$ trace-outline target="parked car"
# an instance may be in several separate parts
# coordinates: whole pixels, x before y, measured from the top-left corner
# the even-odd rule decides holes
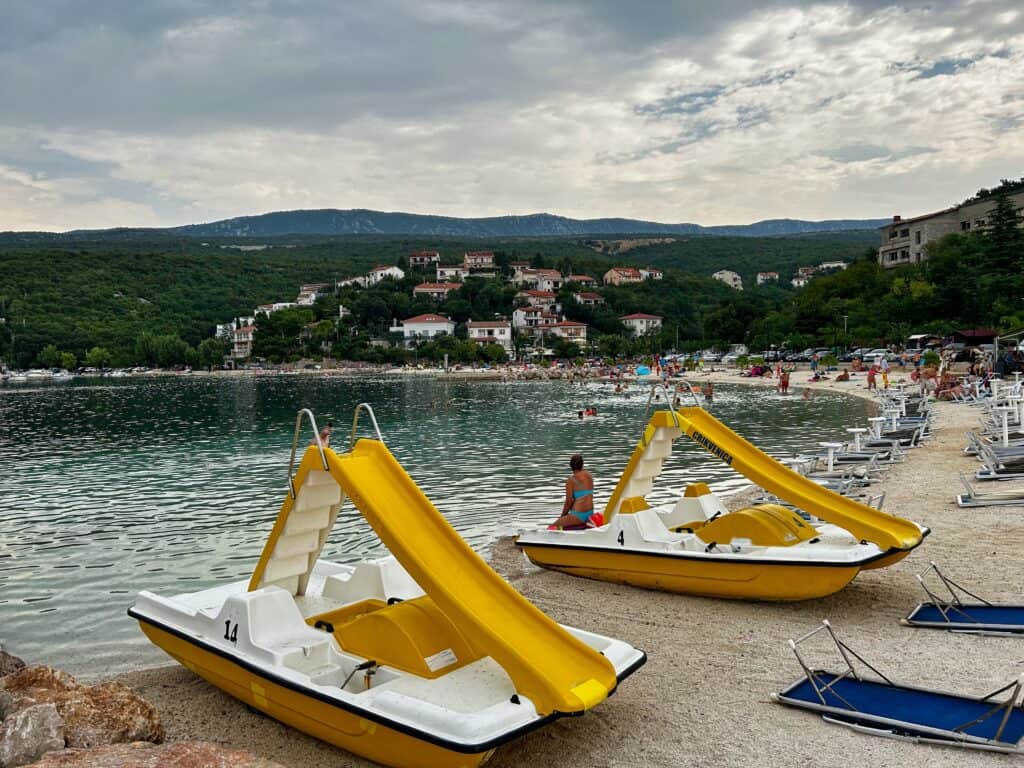
[[[727,366],[735,366],[738,360],[739,356],[735,353],[730,353],[721,358],[721,362]]]
[[[883,348],[877,348],[869,351],[862,358],[865,363],[872,364],[878,363],[881,358],[891,361],[895,359],[895,355],[888,350]]]

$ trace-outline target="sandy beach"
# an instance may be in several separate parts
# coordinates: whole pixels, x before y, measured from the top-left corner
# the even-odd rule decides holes
[[[872,489],[886,492],[885,508],[930,527],[933,535],[904,561],[890,568],[862,573],[850,586],[830,598],[794,604],[753,604],[666,594],[560,575],[531,566],[507,538],[496,543],[490,554],[493,564],[518,590],[558,621],[622,638],[648,652],[649,662],[608,701],[585,717],[562,720],[498,750],[490,766],[556,765],[562,768],[605,766],[770,766],[817,765],[870,766],[990,765],[1002,759],[991,754],[901,742],[859,734],[770,702],[770,696],[799,677],[799,669],[785,643],[827,618],[854,648],[897,681],[980,695],[1004,685],[1022,672],[1024,650],[1019,639],[967,636],[900,626],[899,622],[923,597],[913,575],[935,560],[954,578],[988,599],[1019,601],[1019,583],[1024,570],[1018,555],[1024,538],[1019,509],[1004,506],[960,511],[952,501],[959,488],[958,471],[972,471],[977,462],[961,454],[964,431],[978,424],[978,409],[939,402],[933,441],[887,473]],[[251,710],[175,664],[119,676],[160,710],[170,740],[208,740],[248,750],[287,766],[321,768],[372,764],[303,735]],[[792,382],[795,398],[805,386],[867,396],[863,382],[805,384],[801,373]],[[735,374],[714,374],[695,378],[737,382]],[[836,667],[831,655],[817,654],[821,666]]]

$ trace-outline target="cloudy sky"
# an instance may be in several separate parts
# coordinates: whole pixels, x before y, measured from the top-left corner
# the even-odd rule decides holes
[[[576,217],[625,216],[670,222],[743,223],[771,217],[834,218],[920,214],[952,203],[1001,178],[1024,176],[1024,7],[1019,0],[940,0],[892,5],[872,0],[835,4],[734,0],[572,0],[476,2],[409,0],[339,3],[334,0],[8,0],[0,30],[0,230],[173,225],[290,208],[369,208],[474,217],[545,211]]]

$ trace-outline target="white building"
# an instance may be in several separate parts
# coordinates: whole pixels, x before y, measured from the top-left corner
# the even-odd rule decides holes
[[[582,287],[596,287],[597,283],[596,279],[588,275],[579,275],[571,274],[565,278],[565,283],[574,283]]]
[[[649,267],[641,267],[640,270],[641,277],[645,280],[659,280],[663,279],[663,271],[657,268]]]
[[[422,283],[416,286],[413,290],[413,296],[425,296],[437,300],[445,300],[451,292],[459,290],[463,285],[459,283],[446,283]]]
[[[533,290],[525,290],[517,293],[515,299],[525,301],[528,305],[547,308],[555,312],[560,311],[560,307],[557,301],[557,296],[553,291]]]
[[[385,279],[400,280],[404,278],[405,274],[403,270],[396,266],[382,266],[376,267],[369,272],[367,276],[367,285],[371,286],[376,285]]]
[[[268,316],[273,313],[278,311],[296,306],[296,302],[277,302],[273,303],[259,305],[254,311],[254,315],[264,315]],[[252,324],[253,321],[247,324]]]
[[[662,317],[655,315],[643,313],[634,313],[619,318],[622,323],[631,331],[634,336],[642,336],[648,333],[658,331],[662,325]]]
[[[495,260],[494,253],[489,251],[479,251],[475,252],[465,252],[463,266],[468,270],[472,271],[483,270],[493,270],[495,265]]]
[[[536,290],[549,291],[556,291],[560,289],[564,282],[562,275],[558,270],[550,269],[521,268],[514,273],[512,281],[514,285],[528,287]]]
[[[577,303],[587,306],[596,306],[604,303],[604,299],[599,293],[583,291],[574,294],[574,298]]]
[[[233,330],[232,335],[232,347],[231,356],[235,359],[246,359],[252,356],[253,342],[254,335],[256,330],[255,326],[250,324],[242,326]]]
[[[511,323],[507,320],[494,320],[490,321],[468,321],[467,326],[469,339],[479,345],[496,344],[501,346],[510,358],[513,354],[512,329]]]
[[[820,264],[817,268],[820,271],[844,270],[848,267],[848,263],[844,261],[828,261]]]
[[[446,317],[435,314],[423,314],[404,320],[401,325],[394,326],[390,329],[392,333],[402,333],[405,346],[411,347],[413,343],[419,340],[428,340],[437,336],[454,334],[455,328],[455,323]]]
[[[776,272],[758,272],[756,280],[758,286],[770,283],[777,283],[779,280],[779,274]]]
[[[806,286],[810,280],[810,277],[797,274],[791,281],[792,287],[797,288],[802,288]]]
[[[544,308],[533,306],[527,306],[518,308],[514,310],[512,319],[513,327],[520,330],[525,329],[533,329],[545,327],[552,325],[559,320],[558,316]]]
[[[587,324],[579,322],[563,320],[549,326],[549,329],[552,334],[577,344],[581,349],[586,347],[587,339]]]
[[[440,260],[440,254],[436,251],[412,251],[408,257],[408,262],[410,267],[428,267],[432,264],[438,264]]]
[[[463,281],[470,271],[462,265],[455,265],[445,266],[438,264],[436,267],[436,276],[438,282],[456,281]]]
[[[736,290],[743,290],[742,279],[738,273],[730,270],[720,270],[712,274],[712,278],[721,282]]]

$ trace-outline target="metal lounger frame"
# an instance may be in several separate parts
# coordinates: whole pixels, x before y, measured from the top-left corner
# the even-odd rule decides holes
[[[1018,744],[999,740],[1014,709],[1022,709],[1021,695],[1024,688],[1024,677],[974,700],[984,703],[1007,691],[1013,691],[1005,701],[997,702],[984,714],[949,731],[919,724],[896,720],[859,711],[831,688],[841,680],[850,677],[908,690],[970,698],[915,686],[900,685],[895,683],[839,639],[828,620],[823,620],[821,625],[798,638],[787,641],[807,679],[820,701],[820,705],[788,698],[787,694],[801,684],[800,679],[780,693],[771,695],[773,700],[820,712],[825,721],[846,726],[858,731],[895,738],[1003,752],[1024,753]],[[810,668],[800,653],[798,646],[825,630],[834,643],[847,669],[838,674]],[[964,733],[965,729],[984,721],[1002,711],[1002,719],[994,737],[989,739]],[[862,677],[854,668],[851,656],[874,673],[878,679]],[[847,705],[848,709],[842,709],[827,703],[823,694],[829,691]],[[830,683],[824,683],[819,677],[822,673],[835,677]],[[873,725],[865,725],[864,720],[870,721]]]

